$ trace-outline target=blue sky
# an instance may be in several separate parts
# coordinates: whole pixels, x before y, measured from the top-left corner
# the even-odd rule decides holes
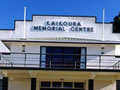
[[[102,20],[102,9],[105,8],[105,21],[108,22],[112,22],[114,17],[114,16],[118,15],[118,14],[120,10],[120,0],[0,0],[0,29],[10,29],[14,28],[14,20],[23,20],[24,14],[23,15],[24,10],[24,6],[27,6],[27,19],[30,20],[32,19],[32,14],[39,14],[56,15],[65,15],[82,16],[96,16],[97,18],[97,22],[101,22]]]

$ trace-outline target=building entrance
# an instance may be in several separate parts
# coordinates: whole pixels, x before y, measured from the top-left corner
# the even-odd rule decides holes
[[[40,67],[43,68],[52,68],[65,69],[80,68],[85,69],[86,67],[86,55],[85,57],[86,53],[86,48],[84,47],[54,47],[50,46],[48,47],[42,46],[40,51],[41,51]]]

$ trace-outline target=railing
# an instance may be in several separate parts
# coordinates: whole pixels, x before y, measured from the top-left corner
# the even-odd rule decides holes
[[[12,66],[12,62],[1,54],[0,55],[0,65],[4,66],[8,65],[6,66]]]
[[[32,53],[13,53],[5,54],[1,53],[0,56],[0,67],[17,67],[32,68],[30,67],[35,68],[47,68],[52,69],[50,68],[55,69],[109,69],[116,70],[120,69],[120,58],[116,58],[116,56],[114,55],[88,55],[72,54],[54,54],[46,53],[48,54]]]

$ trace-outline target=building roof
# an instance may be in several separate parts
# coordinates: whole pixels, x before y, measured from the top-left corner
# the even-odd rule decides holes
[[[91,44],[120,44],[120,41],[112,41],[104,40],[106,41],[91,39],[78,38],[64,37],[46,37],[44,38],[31,38],[23,39],[25,38],[17,39],[2,39],[3,42],[37,42],[52,43],[76,43]]]

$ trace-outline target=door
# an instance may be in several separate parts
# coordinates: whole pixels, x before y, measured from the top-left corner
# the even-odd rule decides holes
[[[61,68],[59,69],[65,68],[63,69],[67,68],[65,69],[80,68],[85,69],[86,67],[86,55],[85,57],[86,53],[86,48],[84,47],[51,47],[53,46],[49,47],[51,46],[47,47],[43,46],[41,48],[41,53],[40,57],[41,55],[40,62],[41,65],[39,66],[42,68],[50,68],[48,67],[53,68]]]

